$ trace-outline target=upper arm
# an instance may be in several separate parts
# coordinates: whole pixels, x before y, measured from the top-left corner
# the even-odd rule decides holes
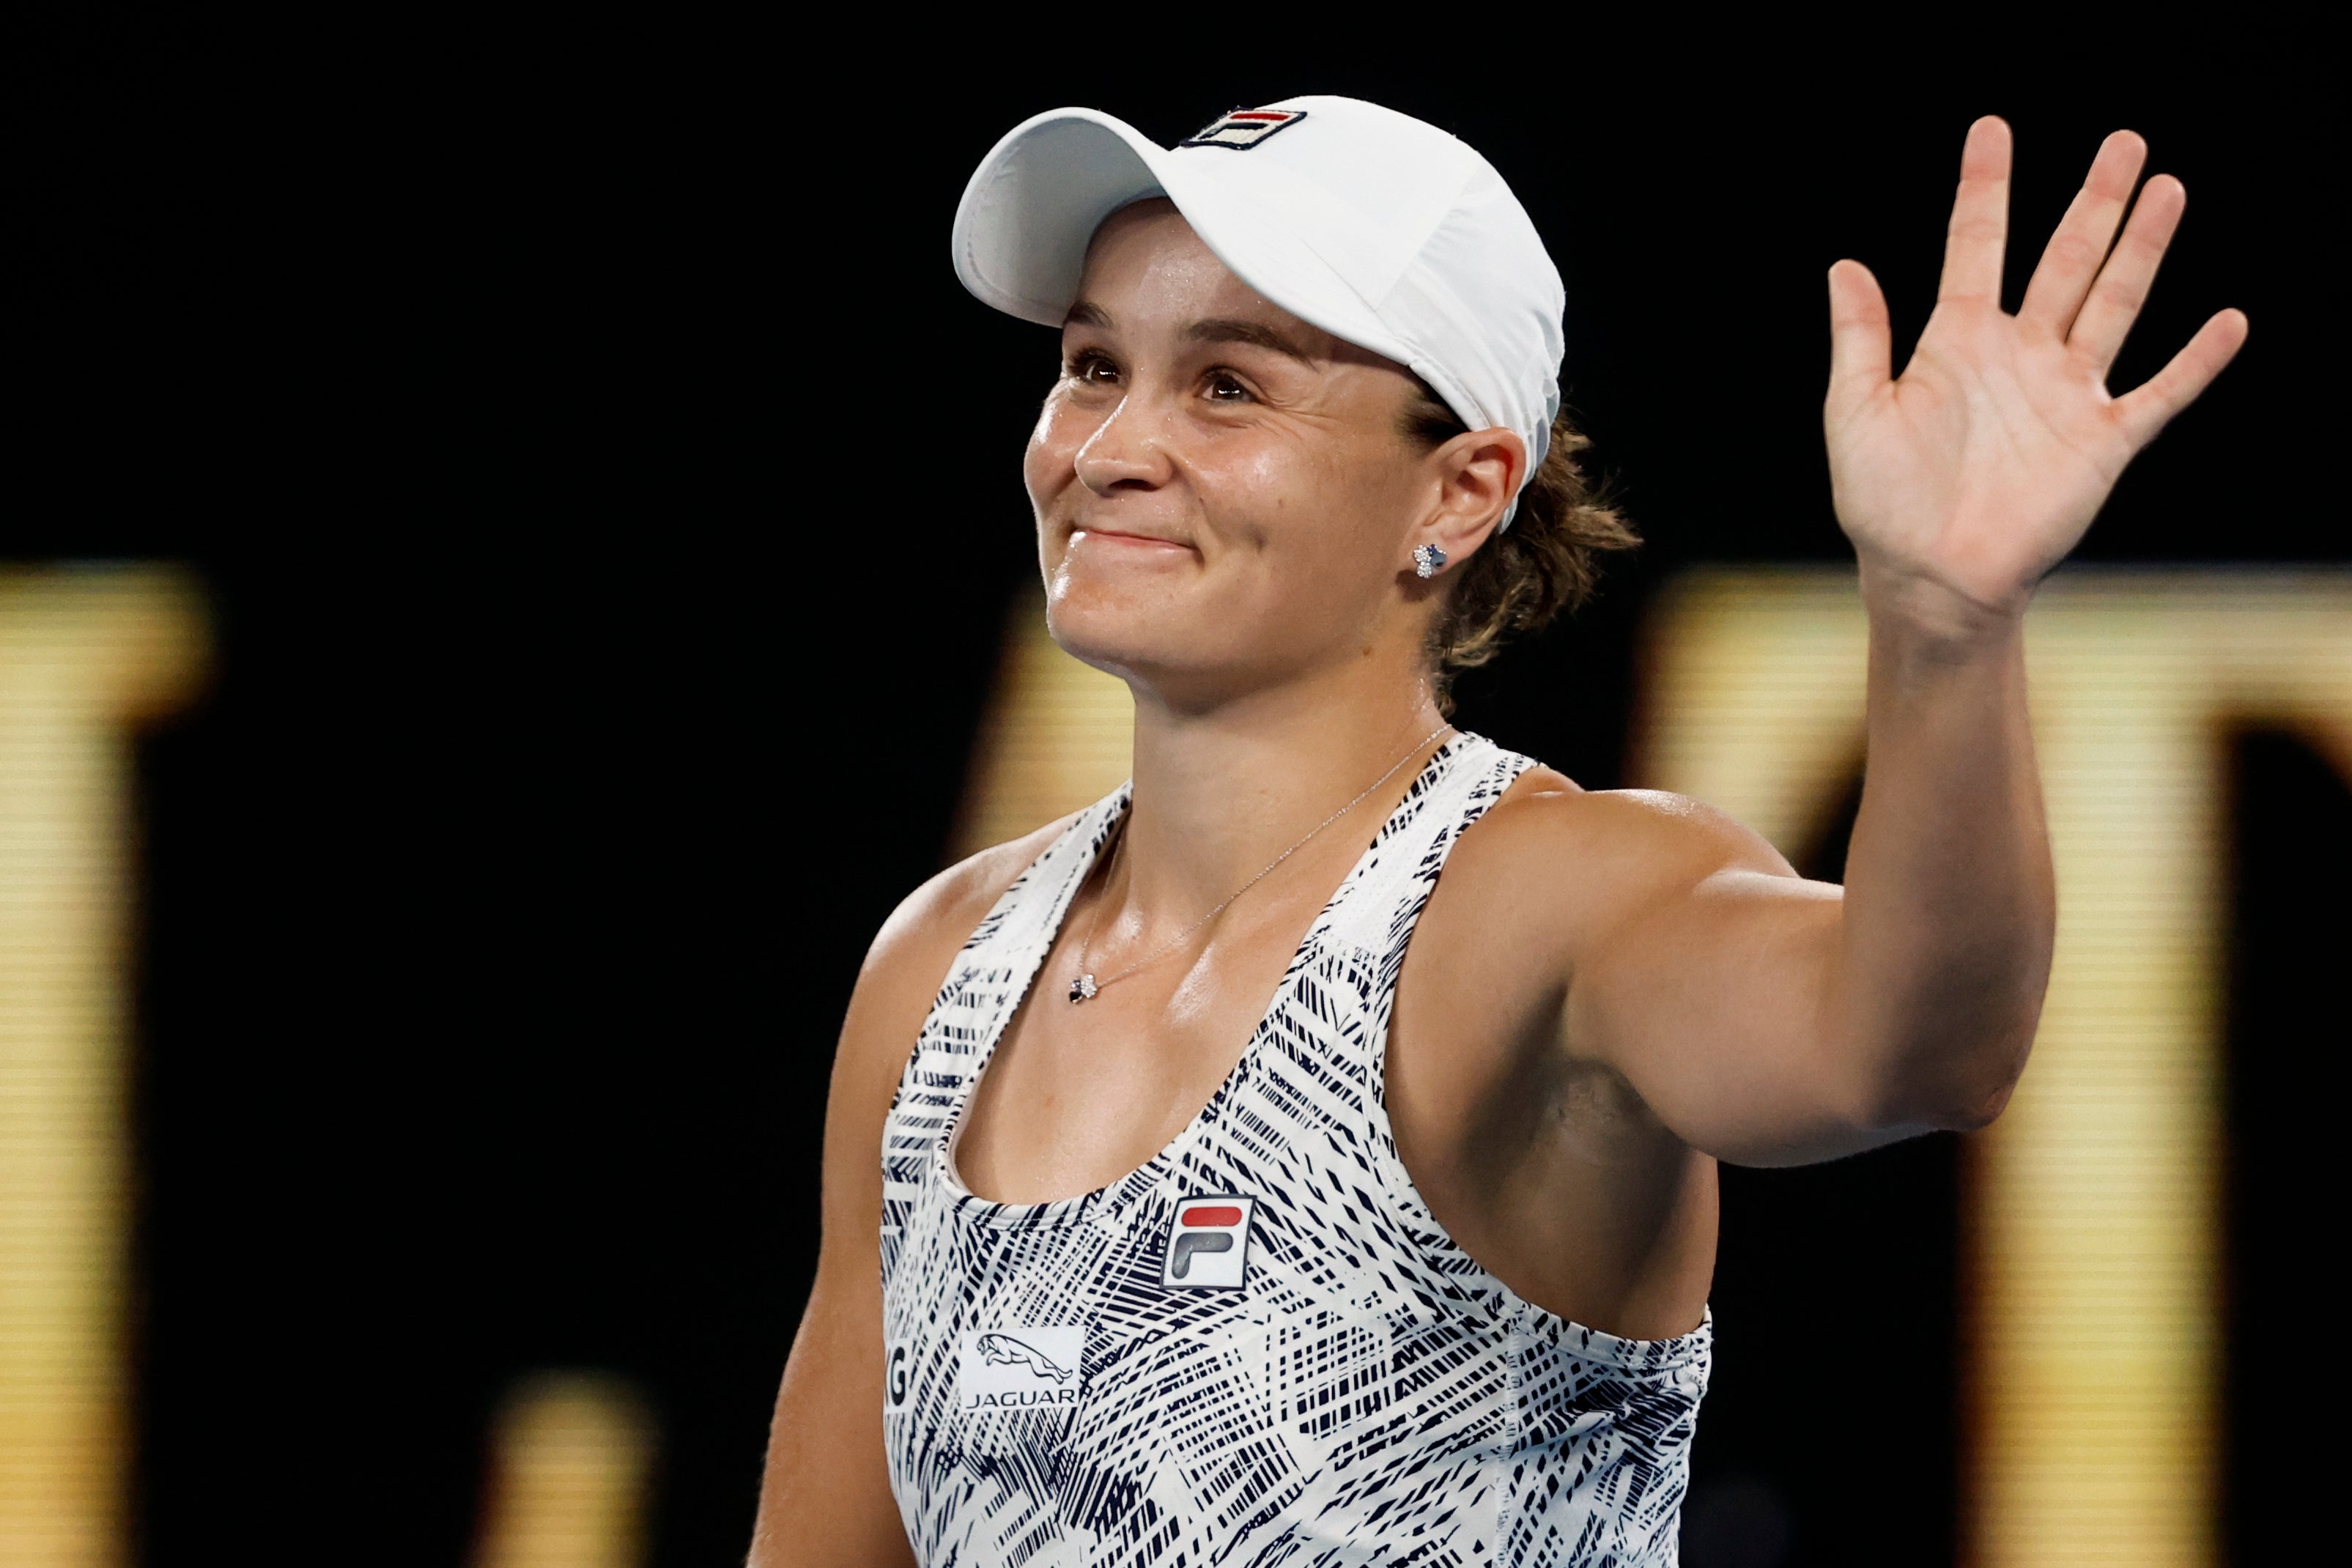
[[[822,1238],[817,1274],[778,1393],[751,1568],[793,1563],[858,1564],[911,1561],[889,1487],[880,1426],[884,1397],[879,1246],[883,1195],[882,1138],[891,1102],[929,1007],[962,943],[1002,891],[1061,826],[1057,824],[950,868],[909,896],[885,923],[869,951],[844,1021],[830,1079],[822,1171]]]
[[[1549,864],[1578,867],[1578,889],[1560,935],[1566,972],[1559,1022],[1563,1049],[1614,1068],[1670,1131],[1694,1148],[1737,1163],[1780,1164],[1837,1157],[1889,1141],[1909,1130],[1880,1126],[1864,1064],[1843,1047],[1837,994],[1843,889],[1800,877],[1767,841],[1719,813],[1684,798],[1647,791],[1576,796],[1573,818],[1554,824]]]

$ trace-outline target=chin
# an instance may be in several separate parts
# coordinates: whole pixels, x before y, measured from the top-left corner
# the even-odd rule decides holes
[[[1198,656],[1197,617],[1183,601],[1191,595],[1170,592],[1170,584],[1120,581],[1118,574],[1064,569],[1047,585],[1047,622],[1053,639],[1065,652],[1095,668],[1127,679],[1167,665],[1172,658],[1183,662],[1187,651]]]
[[[1122,582],[1117,574],[1064,572],[1056,574],[1048,593],[1048,626],[1056,646],[1082,662],[1110,674],[1178,709],[1207,709],[1281,680],[1315,661],[1313,616],[1284,617],[1229,592],[1219,595],[1199,580],[1188,584]]]

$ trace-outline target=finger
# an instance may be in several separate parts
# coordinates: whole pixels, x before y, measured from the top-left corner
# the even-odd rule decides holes
[[[2159,174],[2147,181],[2116,246],[2082,305],[2068,335],[2068,344],[2104,373],[2114,361],[2147,298],[2160,263],[2179,225],[2185,205],[2185,188],[2172,176]]]
[[[1832,338],[1832,362],[1829,400],[1832,408],[1869,395],[1889,379],[1891,351],[1889,316],[1881,288],[1866,265],[1846,258],[1834,264],[1828,274]]]
[[[1999,304],[2005,246],[2011,149],[2011,129],[1997,116],[1986,116],[1972,123],[1964,147],[1960,179],[1948,229],[1944,266],[1937,296],[1939,301],[1982,301]]]
[[[2121,223],[2146,156],[2146,142],[2135,132],[2120,130],[2105,139],[2075,197],[2051,238],[2028,284],[2018,319],[2063,337],[2078,313]]]
[[[2156,376],[2116,403],[2116,416],[2137,447],[2146,446],[2169,420],[2196,399],[2236,354],[2247,338],[2251,326],[2243,312],[2231,308],[2213,316]]]

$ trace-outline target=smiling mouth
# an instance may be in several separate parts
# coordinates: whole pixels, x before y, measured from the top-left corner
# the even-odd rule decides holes
[[[1098,540],[1106,543],[1167,551],[1190,551],[1189,545],[1161,537],[1097,528],[1079,527],[1072,531],[1071,542],[1075,544],[1083,539]]]

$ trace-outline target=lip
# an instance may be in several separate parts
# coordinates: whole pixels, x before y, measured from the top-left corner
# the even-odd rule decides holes
[[[1161,537],[1128,531],[1082,526],[1072,530],[1071,543],[1075,545],[1082,541],[1097,541],[1107,545],[1158,551],[1189,552],[1192,547],[1181,542]]]

